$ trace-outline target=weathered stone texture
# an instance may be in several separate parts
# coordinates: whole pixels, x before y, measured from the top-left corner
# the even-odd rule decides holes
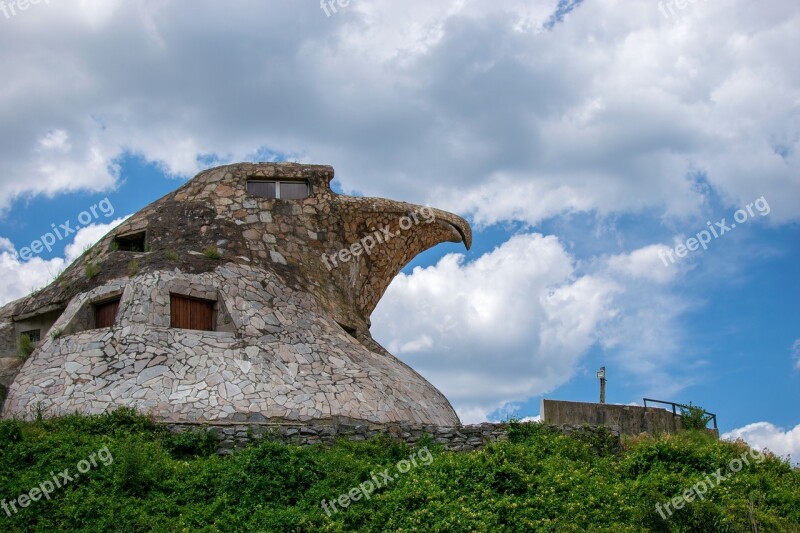
[[[369,316],[393,277],[418,253],[443,241],[471,243],[469,225],[457,216],[430,208],[424,221],[417,215],[422,207],[383,199],[338,196],[329,189],[334,170],[328,167],[287,164],[241,164],[209,170],[127,220],[74,263],[49,287],[0,310],[0,346],[13,342],[13,321],[58,309],[55,323],[9,387],[4,416],[24,415],[38,404],[51,415],[71,412],[98,413],[119,406],[132,406],[161,420],[179,422],[247,422],[333,420],[342,419],[379,423],[458,425],[458,418],[446,398],[413,370],[384,350],[369,334]],[[170,293],[215,301],[214,332],[170,328]],[[268,200],[247,193],[248,178],[306,179],[311,195],[303,200]],[[334,255],[382,227],[393,237],[367,253],[333,266],[322,261],[322,254]],[[120,296],[120,306],[113,328],[93,329],[93,305]],[[115,247],[115,237],[146,230],[146,252],[124,252]],[[414,215],[415,223],[400,227],[401,219]]]

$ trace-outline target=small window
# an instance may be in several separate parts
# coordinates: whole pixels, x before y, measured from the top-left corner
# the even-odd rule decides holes
[[[307,182],[303,181],[273,181],[249,180],[247,183],[247,190],[250,195],[271,199],[298,200],[307,198],[309,194],[309,187]]]
[[[357,331],[357,329],[340,323],[340,327],[347,333],[352,337],[356,339],[358,338]]]
[[[97,304],[94,305],[95,325],[95,329],[111,327],[114,325],[119,308],[120,303],[120,299],[119,298],[112,300]]]
[[[271,199],[277,198],[277,191],[276,182],[256,181],[248,181],[247,186],[248,193],[255,196]]]
[[[175,328],[208,331],[214,331],[214,308],[216,302],[172,294],[170,296],[170,304],[171,310],[170,323],[171,327]]]
[[[35,344],[39,343],[41,339],[41,331],[38,329],[32,330],[21,332],[20,336],[27,336],[30,341]]]
[[[123,235],[115,237],[114,244],[116,250],[134,252],[145,252],[146,231],[136,233],[127,235]]]
[[[294,200],[303,199],[308,196],[308,184],[304,182],[279,182],[279,198],[284,199],[289,199]]]

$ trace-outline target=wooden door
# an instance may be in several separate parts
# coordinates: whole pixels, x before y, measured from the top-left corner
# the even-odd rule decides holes
[[[120,300],[117,299],[112,301],[99,304],[95,306],[95,327],[99,328],[113,327],[119,308]]]
[[[208,331],[213,331],[213,311],[215,302],[171,294],[170,297],[171,315],[170,319],[171,327],[175,328]]]

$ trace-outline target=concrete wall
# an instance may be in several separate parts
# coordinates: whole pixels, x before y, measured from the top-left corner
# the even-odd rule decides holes
[[[682,420],[680,415],[673,416],[672,412],[661,408],[576,402],[551,400],[543,399],[540,413],[545,423],[557,425],[567,424],[578,425],[586,424],[591,425],[601,425],[611,427],[626,435],[675,433],[683,429]]]

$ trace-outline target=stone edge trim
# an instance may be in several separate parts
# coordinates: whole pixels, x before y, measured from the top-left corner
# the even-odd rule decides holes
[[[218,453],[225,455],[231,453],[235,449],[244,447],[252,440],[267,438],[285,444],[304,446],[323,444],[332,445],[340,438],[355,441],[364,441],[380,435],[386,435],[413,446],[427,433],[435,443],[443,445],[445,450],[457,452],[468,452],[481,449],[488,444],[507,439],[509,423],[488,423],[456,427],[416,426],[401,424],[382,425],[376,424],[244,424],[240,423],[212,424],[161,422],[173,433],[202,430],[210,431],[219,441]],[[608,431],[616,438],[616,447],[620,448],[620,431],[614,427],[603,426],[547,425],[551,428],[565,435],[580,432],[598,433],[602,431]]]

